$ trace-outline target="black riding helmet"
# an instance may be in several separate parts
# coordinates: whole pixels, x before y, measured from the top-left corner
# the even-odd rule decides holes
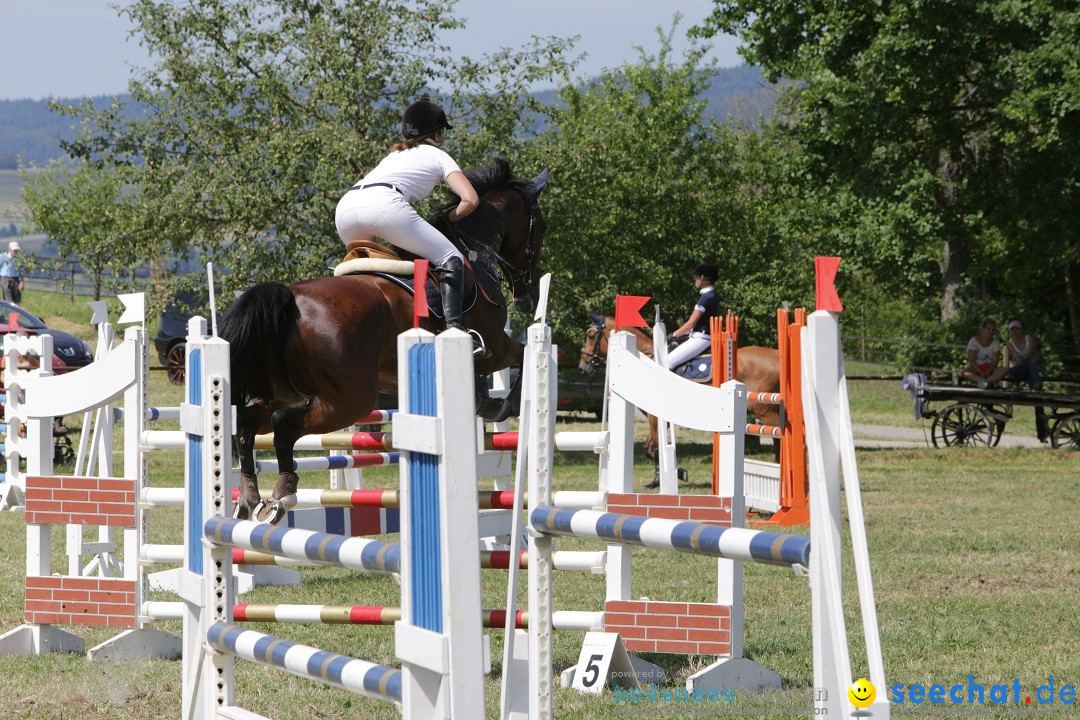
[[[452,129],[442,108],[437,104],[425,98],[411,104],[404,112],[402,123],[402,135],[407,139],[415,139],[422,140],[432,136],[441,128]]]
[[[714,263],[703,262],[696,267],[693,274],[696,276],[700,276],[705,278],[711,282],[716,282],[718,275],[718,268]]]

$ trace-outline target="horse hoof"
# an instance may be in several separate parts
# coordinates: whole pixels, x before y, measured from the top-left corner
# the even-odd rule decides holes
[[[232,514],[233,519],[242,520],[249,520],[252,516],[252,508],[250,504],[242,500],[238,500],[234,502]]]
[[[489,398],[478,407],[476,414],[486,422],[499,422],[509,417],[506,399],[499,398]]]
[[[298,497],[294,494],[284,496],[276,500],[261,502],[255,510],[255,519],[261,522],[273,525],[278,524],[285,517],[289,510],[296,506]]]

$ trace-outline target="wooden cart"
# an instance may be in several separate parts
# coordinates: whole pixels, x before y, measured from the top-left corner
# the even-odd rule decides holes
[[[992,447],[997,445],[1007,422],[1012,416],[1014,406],[1044,407],[1050,443],[1055,448],[1080,449],[1080,396],[1054,392],[1013,389],[986,389],[971,387],[928,384],[912,390],[916,403],[916,417],[933,417],[932,438],[935,448],[959,445]]]

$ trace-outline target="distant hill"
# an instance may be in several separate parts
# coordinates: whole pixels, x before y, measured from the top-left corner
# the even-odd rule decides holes
[[[59,141],[73,139],[78,120],[49,111],[48,100],[0,100],[0,170],[17,168],[19,156],[26,163],[45,164],[49,159],[63,157]],[[96,107],[107,107],[112,101],[111,95],[93,98]],[[81,102],[82,98],[58,98],[61,103],[71,105]],[[131,98],[123,94],[122,99],[127,103]]]
[[[73,138],[76,123],[73,119],[48,111],[48,100],[0,100],[0,170],[17,168],[20,156],[24,163],[44,164],[51,159],[61,157],[60,141]],[[704,96],[708,103],[706,113],[724,121],[753,124],[760,115],[767,115],[771,112],[775,97],[775,88],[763,80],[759,68],[744,66],[717,69]],[[537,98],[546,103],[556,102],[558,96],[554,90],[538,92]],[[104,106],[112,102],[112,97],[96,97],[95,105]],[[76,104],[79,99],[59,99],[63,104]],[[122,95],[118,97],[126,105],[130,103],[130,96]]]

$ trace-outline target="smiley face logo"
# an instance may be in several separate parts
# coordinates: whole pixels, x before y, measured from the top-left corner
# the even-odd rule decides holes
[[[869,707],[874,701],[876,697],[876,690],[873,684],[864,678],[860,678],[849,687],[848,694],[849,699],[854,706],[861,709]]]

